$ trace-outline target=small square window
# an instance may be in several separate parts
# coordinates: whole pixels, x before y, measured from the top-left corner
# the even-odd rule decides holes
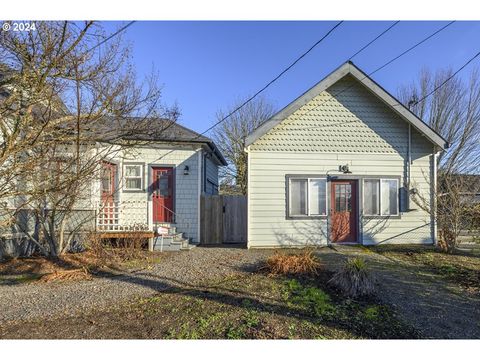
[[[127,190],[143,190],[143,165],[139,164],[130,164],[124,166],[124,170],[125,188]]]

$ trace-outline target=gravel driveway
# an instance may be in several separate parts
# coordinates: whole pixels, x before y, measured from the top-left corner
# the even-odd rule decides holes
[[[46,317],[65,314],[70,315],[78,311],[107,308],[113,304],[137,297],[152,295],[159,291],[174,287],[182,288],[199,284],[205,281],[220,278],[238,273],[268,256],[272,252],[259,250],[250,251],[236,248],[206,248],[198,247],[188,251],[166,253],[161,262],[146,270],[112,274],[105,274],[105,277],[95,278],[89,281],[84,281],[61,283],[32,283],[17,285],[0,285],[0,321],[22,320]]]
[[[166,289],[182,289],[244,272],[273,253],[273,250],[251,250],[232,248],[203,248],[199,247],[187,252],[165,253],[161,262],[146,270],[111,274],[89,281],[62,283],[35,283],[7,286],[0,286],[0,321],[5,322],[16,320],[40,319],[57,315],[71,315],[82,310],[108,308],[115,304],[138,297],[149,296]],[[335,269],[349,256],[360,256],[366,258],[378,279],[378,294],[381,299],[395,308],[400,316],[420,330],[426,338],[480,338],[480,298],[468,294],[432,274],[424,274],[414,267],[403,264],[376,253],[366,252],[356,247],[339,246],[335,249],[323,248],[318,251],[319,256],[327,268]]]

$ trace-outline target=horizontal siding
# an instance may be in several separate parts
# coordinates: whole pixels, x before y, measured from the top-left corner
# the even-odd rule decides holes
[[[403,186],[406,173],[407,161],[408,125],[360,85],[347,78],[342,80],[298,110],[255,142],[249,148],[249,204],[248,247],[297,246],[327,244],[327,219],[286,219],[286,175],[300,174],[321,176],[338,174],[338,166],[348,164],[353,176],[400,176],[401,210],[407,210],[407,201]],[[394,243],[432,243],[430,214],[411,201],[409,211],[401,212],[401,218],[359,219],[363,244]],[[417,188],[421,196],[429,202],[431,194],[430,182],[433,145],[412,128],[412,158],[411,173],[412,187]],[[352,87],[341,95],[333,96],[339,90],[348,86]],[[331,100],[322,105],[327,98]],[[359,198],[360,212],[362,206]]]
[[[327,221],[323,219],[294,220],[286,219],[286,174],[314,174],[325,176],[326,169],[336,169],[339,164],[337,160],[323,159],[321,154],[297,154],[298,158],[309,165],[299,167],[296,159],[289,154],[275,153],[270,154],[251,152],[249,155],[251,164],[250,171],[249,200],[250,217],[249,222],[249,247],[289,246],[326,244],[326,231]],[[401,213],[401,219],[361,219],[361,226],[363,230],[363,243],[368,244],[385,241],[398,243],[405,242],[411,243],[416,242],[420,243],[431,242],[430,227],[430,215],[412,203],[410,207],[412,211]],[[353,156],[349,164],[353,175],[381,175],[400,176],[400,187],[403,183],[405,162],[396,156],[392,156],[392,164],[387,168],[378,165],[374,156],[370,156],[369,160],[362,156]],[[430,190],[429,179],[414,174],[420,174],[422,169],[429,169],[430,155],[426,155],[414,161],[412,165],[412,178],[415,178],[416,186],[420,192],[428,198]],[[267,171],[264,167],[263,162],[268,160],[270,164]],[[402,208],[405,209],[405,200],[402,196]],[[257,162],[262,165],[256,166]]]

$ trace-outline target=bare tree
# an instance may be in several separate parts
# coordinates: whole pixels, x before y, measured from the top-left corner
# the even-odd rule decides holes
[[[102,161],[138,145],[134,135],[151,133],[148,120],[152,117],[170,118],[173,123],[178,115],[178,110],[165,108],[160,102],[161,93],[155,73],[140,83],[133,69],[128,48],[120,35],[108,39],[101,25],[93,22],[86,22],[80,25],[70,22],[39,22],[35,32],[2,32],[0,36],[0,127],[0,195],[4,225],[15,223],[16,215],[26,208],[35,214],[35,235],[24,231],[44,254],[57,256],[69,248],[71,237],[65,238],[65,228],[75,209],[82,206],[92,199],[91,183],[99,177]]]
[[[257,98],[247,104],[224,121],[214,129],[214,140],[228,162],[228,166],[221,168],[221,182],[220,191],[230,193],[247,195],[247,181],[248,177],[247,160],[247,155],[244,150],[246,137],[254,130],[272,116],[274,112],[273,107],[265,98]],[[227,111],[220,111],[216,114],[218,120],[222,119],[229,113],[238,107],[244,101],[239,101]]]
[[[470,174],[479,174],[480,164],[480,89],[479,74],[477,70],[472,71],[467,82],[457,77],[445,82],[453,73],[452,69],[441,70],[433,73],[425,68],[420,74],[418,81],[400,89],[399,96],[402,102],[410,107],[412,111],[449,142],[450,147],[439,155],[438,162],[439,166],[437,187],[435,196],[437,204],[437,220],[440,227],[440,243],[448,252],[457,247],[460,231],[468,229],[470,222],[467,209],[475,193],[480,192],[480,182],[472,181]],[[430,211],[430,200],[417,195],[413,200],[419,205]]]

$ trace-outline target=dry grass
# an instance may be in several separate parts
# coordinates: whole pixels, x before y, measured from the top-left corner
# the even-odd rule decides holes
[[[158,263],[159,258],[159,254],[143,250],[143,244],[139,241],[114,244],[92,237],[89,242],[86,251],[78,253],[68,253],[60,255],[58,258],[48,258],[39,256],[35,256],[28,258],[11,259],[0,263],[0,284],[2,281],[2,277],[10,282],[13,276],[19,282],[26,278],[43,282],[64,281],[74,281],[89,280],[98,272],[105,269],[121,270],[125,268],[138,267],[144,267]]]
[[[92,276],[89,272],[85,266],[84,268],[67,270],[56,271],[52,273],[46,274],[41,277],[40,281],[44,282],[61,281],[70,281],[87,280],[91,280]]]
[[[90,239],[87,245],[88,249],[96,259],[97,265],[107,267],[116,267],[122,263],[135,260],[140,261],[147,261],[153,254],[147,251],[146,251],[148,240],[143,238],[118,239],[116,240],[103,239],[100,237],[93,234]]]
[[[313,251],[308,250],[298,254],[284,254],[277,252],[272,256],[268,258],[265,265],[262,269],[266,271],[271,275],[316,275],[320,269],[321,265],[317,258],[313,253]]]

